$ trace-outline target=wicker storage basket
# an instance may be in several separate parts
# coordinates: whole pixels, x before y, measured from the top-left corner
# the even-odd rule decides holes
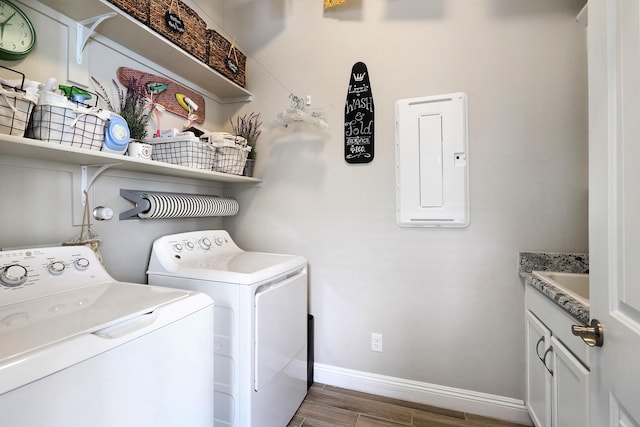
[[[104,140],[104,128],[110,113],[93,108],[79,107],[69,101],[63,96],[49,92],[44,92],[40,96],[37,104],[33,110],[26,133],[27,137],[45,141],[55,142],[64,145],[93,150],[101,150]]]
[[[192,135],[188,136],[182,136],[162,138],[148,138],[143,141],[153,145],[152,152],[152,160],[198,169],[211,170],[213,165],[215,152],[213,147],[210,143],[201,141],[196,137]]]
[[[108,1],[139,21],[147,25],[148,25],[149,21],[149,0],[106,0]]]
[[[209,29],[207,32],[207,53],[208,57],[207,61],[208,65],[229,79],[242,87],[246,87],[246,56],[241,52],[226,39],[214,30]]]
[[[200,60],[206,63],[206,40],[207,34],[205,21],[191,8],[179,0],[149,0],[149,26],[153,29],[184,50]],[[182,25],[176,23],[176,19],[182,22]],[[173,18],[169,17],[170,14]]]

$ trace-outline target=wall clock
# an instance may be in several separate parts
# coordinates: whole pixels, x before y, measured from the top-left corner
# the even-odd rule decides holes
[[[32,51],[36,43],[36,34],[33,25],[27,16],[14,4],[6,0],[0,0],[0,59],[11,60],[16,60],[24,57]]]

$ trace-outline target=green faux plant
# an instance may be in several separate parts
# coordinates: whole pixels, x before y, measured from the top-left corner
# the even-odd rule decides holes
[[[122,90],[115,80],[111,80],[118,95],[118,103],[114,105],[106,89],[102,86],[98,80],[93,77],[92,78],[97,87],[97,94],[100,99],[105,102],[109,110],[121,116],[126,122],[129,128],[131,139],[138,140],[143,140],[147,135],[147,125],[155,107],[155,105],[148,109],[147,94],[146,86],[134,78],[131,78],[127,87],[126,93]]]
[[[230,118],[230,123],[234,134],[242,137],[246,139],[248,144],[251,148],[251,150],[248,154],[248,158],[254,159],[256,154],[255,151],[257,140],[262,131],[261,129],[262,123],[260,120],[260,113],[251,112],[253,113],[235,117],[235,121]]]

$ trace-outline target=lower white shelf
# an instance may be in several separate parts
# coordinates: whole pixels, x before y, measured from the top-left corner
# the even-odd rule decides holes
[[[196,169],[150,160],[139,159],[116,154],[73,147],[50,142],[7,135],[0,135],[0,155],[37,159],[41,159],[80,165],[96,165],[113,164],[114,169],[147,173],[227,183],[242,183],[255,184],[262,181],[256,178]]]

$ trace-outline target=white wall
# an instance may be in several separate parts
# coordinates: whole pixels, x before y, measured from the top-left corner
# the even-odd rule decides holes
[[[574,21],[583,2],[572,0],[437,0],[353,1],[323,12],[321,1],[293,0],[265,2],[225,1],[224,27],[250,55],[248,81],[255,100],[240,111],[259,111],[266,122],[290,105],[287,95],[312,96],[313,107],[325,108],[330,126],[328,131],[281,129],[264,135],[259,142],[257,173],[264,181],[261,187],[236,190],[243,212],[224,224],[247,249],[303,254],[310,262],[310,311],[316,318],[316,363],[520,399],[524,399],[524,348],[523,287],[515,272],[518,250],[587,251],[587,115],[585,29]],[[394,103],[401,98],[441,94],[455,91],[467,92],[469,99],[471,225],[465,229],[402,229],[395,224]],[[343,160],[343,109],[351,65],[363,60],[369,68],[376,109],[376,153],[372,164],[351,166]],[[384,335],[384,353],[369,351],[371,331]]]

